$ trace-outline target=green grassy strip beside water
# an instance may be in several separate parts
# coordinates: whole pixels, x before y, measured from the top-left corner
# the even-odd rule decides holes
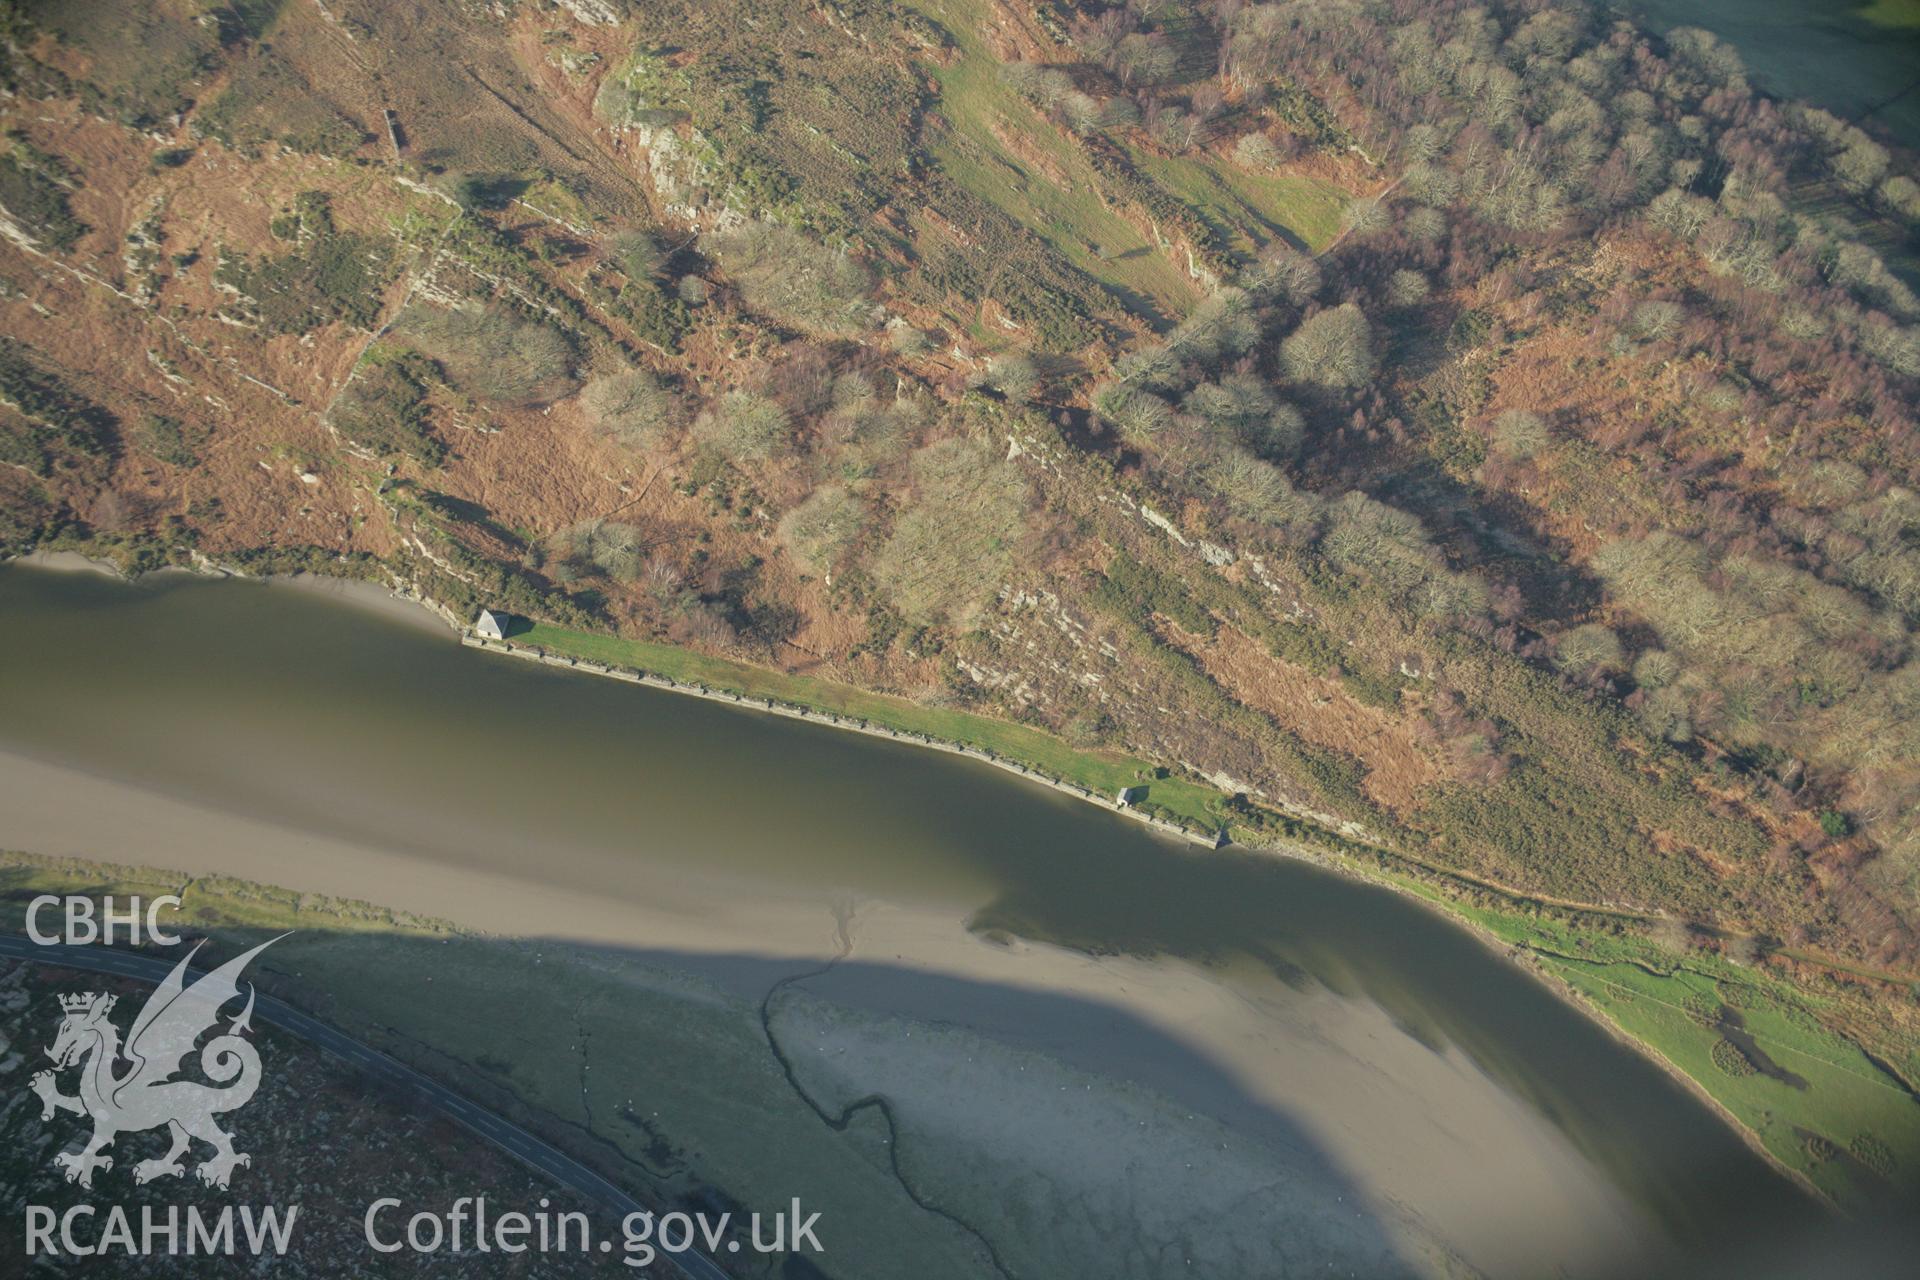
[[[1874,0],[1856,11],[1860,18],[1879,27],[1900,30],[1920,29],[1920,0]]]
[[[1834,1002],[1756,969],[1701,951],[1678,956],[1643,938],[1611,936],[1540,918],[1445,902],[1423,886],[1409,886],[1525,952],[1550,975],[1564,982],[1616,1027],[1690,1078],[1757,1138],[1770,1155],[1843,1206],[1885,1201],[1920,1178],[1920,1104],[1900,1081],[1819,1018]]]
[[[804,707],[899,730],[978,748],[1110,798],[1123,787],[1146,787],[1142,806],[1161,816],[1214,831],[1226,820],[1225,796],[1211,787],[1177,777],[1156,777],[1157,768],[1139,759],[1121,754],[1080,750],[1052,735],[1031,727],[950,709],[931,707],[837,683],[698,654],[677,647],[537,623],[530,630],[513,635],[514,644],[612,666],[632,668],[686,682]]]

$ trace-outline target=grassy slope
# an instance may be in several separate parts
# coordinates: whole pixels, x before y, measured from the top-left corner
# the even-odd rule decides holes
[[[1180,198],[1223,235],[1233,253],[1248,257],[1275,237],[1285,237],[1310,250],[1320,250],[1337,235],[1347,196],[1336,188],[1313,178],[1248,173],[1214,157],[1204,161],[1192,156],[1159,156],[1136,147],[1129,150],[1134,164],[1164,188]]]
[[[1756,86],[1784,98],[1808,100],[1854,122],[1870,110],[1876,123],[1891,130],[1904,146],[1920,143],[1920,95],[1901,92],[1913,82],[1914,52],[1920,48],[1920,4],[1913,0],[1871,0],[1867,3],[1808,4],[1805,0],[1637,0],[1630,8],[1657,31],[1684,26],[1703,27],[1736,47]]]
[[[945,65],[927,65],[939,88],[938,110],[949,126],[933,132],[930,151],[942,171],[963,188],[997,207],[1042,239],[1073,266],[1106,286],[1125,306],[1161,328],[1186,316],[1203,292],[1177,254],[1162,248],[1150,233],[1109,206],[1101,180],[1081,148],[1002,80],[999,60],[979,34],[994,21],[984,0],[911,0],[914,6],[951,33],[957,51]],[[1218,232],[1229,253],[1246,259],[1276,237],[1316,250],[1334,239],[1348,197],[1336,187],[1319,179],[1249,173],[1206,153],[1164,157],[1139,146],[1126,147],[1133,165],[1148,179],[1184,203]]]
[[[1220,792],[1180,778],[1153,779],[1153,766],[1136,758],[1110,753],[1078,750],[1052,735],[1030,727],[954,710],[922,706],[910,701],[810,677],[798,676],[696,653],[672,646],[539,624],[513,638],[514,642],[605,664],[631,667],[685,681],[808,707],[893,728],[975,746],[1110,797],[1124,786],[1147,785],[1146,804],[1211,830],[1223,822]]]
[[[940,87],[939,111],[952,123],[931,148],[942,170],[968,190],[995,205],[1041,237],[1073,265],[1124,296],[1149,298],[1170,319],[1182,317],[1201,296],[1197,284],[1138,228],[1106,207],[1100,197],[1100,181],[1084,155],[999,78],[999,63],[979,36],[985,7],[976,0],[912,0],[915,7],[950,31],[959,51],[948,66],[929,66]],[[1059,180],[1012,153],[1002,137],[1018,138],[1020,146],[1042,158]],[[1104,261],[1090,246],[1106,250]]]

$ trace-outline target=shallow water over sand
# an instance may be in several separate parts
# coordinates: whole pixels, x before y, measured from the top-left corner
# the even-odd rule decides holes
[[[755,997],[773,974],[852,949],[805,997],[830,1005],[807,1025],[864,1069],[816,1087],[896,1096],[911,1122],[956,1142],[988,1134],[1014,1170],[1053,1157],[1068,1172],[1163,1156],[1185,1166],[1217,1131],[1219,1162],[1178,1178],[1156,1236],[1178,1235],[1184,1206],[1244,1195],[1240,1218],[1295,1214],[1314,1242],[1293,1266],[1362,1263],[1356,1213],[1390,1255],[1416,1270],[1447,1258],[1499,1275],[1616,1274],[1663,1257],[1671,1239],[1705,1248],[1807,1213],[1800,1197],[1675,1082],[1461,930],[1408,900],[1281,859],[1178,847],[1115,817],[968,761],[474,652],[409,617],[276,586],[172,577],[135,583],[0,566],[0,846],[219,872],[439,915],[492,931],[620,943]],[[1074,1105],[1036,1114],[1028,1068],[1080,1082]],[[1172,1126],[1143,1148],[1140,1131],[1163,1114]],[[942,1087],[928,1087],[929,1062],[954,1064]],[[923,1027],[912,1053],[887,1041]]]

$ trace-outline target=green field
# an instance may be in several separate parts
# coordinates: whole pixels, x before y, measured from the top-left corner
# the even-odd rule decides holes
[[[1454,905],[1452,909],[1530,954],[1549,974],[1564,981],[1617,1027],[1691,1078],[1758,1138],[1771,1155],[1842,1205],[1872,1203],[1920,1180],[1920,1104],[1901,1082],[1825,1022],[1841,1015],[1832,1001],[1786,984],[1768,974],[1704,952],[1677,957],[1644,940],[1603,936],[1520,915]],[[1728,1028],[1748,1045],[1737,1053],[1722,1045]],[[1920,1046],[1909,1046],[1908,1069],[1920,1067]]]
[[[1348,196],[1337,188],[1316,179],[1294,176],[1253,174],[1214,158],[1211,163],[1187,156],[1162,156],[1135,147],[1129,150],[1134,164],[1191,208],[1220,234],[1232,253],[1248,258],[1274,238],[1287,238],[1314,252],[1326,246],[1338,233]]]
[[[1893,29],[1909,29],[1920,28],[1920,0],[1873,0],[1856,12],[1861,19],[1877,26]]]
[[[1209,787],[1176,777],[1156,778],[1154,765],[1120,754],[1077,750],[1054,736],[1029,727],[964,712],[932,707],[836,683],[702,655],[672,646],[539,624],[512,637],[512,643],[613,666],[627,667],[762,699],[768,698],[882,726],[984,749],[1048,775],[1110,797],[1124,786],[1147,786],[1145,805],[1161,815],[1211,831],[1222,825],[1224,795]]]

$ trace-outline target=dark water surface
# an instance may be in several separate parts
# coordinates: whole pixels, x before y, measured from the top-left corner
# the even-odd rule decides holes
[[[1378,1006],[1423,1045],[1459,1048],[1503,1089],[1563,1132],[1583,1157],[1681,1240],[1706,1246],[1810,1218],[1809,1205],[1706,1108],[1654,1066],[1455,925],[1402,897],[1276,857],[1182,851],[1119,819],[967,761],[458,648],[448,634],[287,589],[170,577],[129,586],[92,575],[0,566],[0,748],[307,830],[403,850],[455,869],[495,869],[605,896],[631,893],[677,867],[796,887],[843,886],[878,898],[952,905],[979,929],[1096,952],[1261,965],[1294,989],[1322,988]]]
[[[1878,124],[1906,147],[1920,146],[1920,28],[1909,15],[1905,25],[1872,22],[1870,5],[1841,0],[1636,0],[1621,6],[1658,32],[1693,26],[1709,31],[1738,49],[1754,86],[1777,98],[1806,100],[1858,125]],[[1901,7],[1897,0],[1882,5],[1890,16]]]

